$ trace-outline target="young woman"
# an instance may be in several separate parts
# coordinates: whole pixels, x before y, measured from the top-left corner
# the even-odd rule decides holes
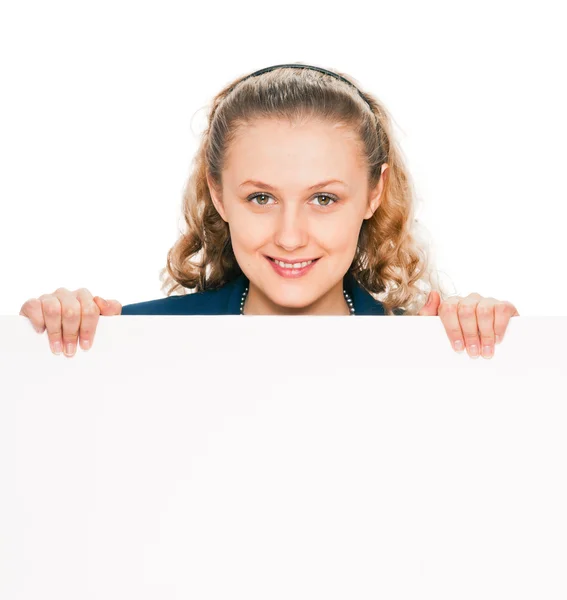
[[[83,288],[72,292],[63,288],[26,302],[19,313],[29,318],[40,333],[47,329],[52,351],[59,354],[63,343],[66,356],[74,356],[78,337],[83,349],[91,347],[99,316],[146,314],[339,315],[401,315],[440,316],[455,351],[466,349],[471,357],[492,357],[494,345],[502,339],[510,318],[519,314],[511,303],[471,294],[465,298],[447,296],[439,286],[424,249],[417,243],[414,198],[408,172],[393,137],[389,114],[373,95],[361,91],[348,76],[300,63],[271,66],[231,82],[214,99],[184,195],[183,211],[186,228],[167,255],[167,264],[161,274],[166,298],[122,306],[116,301],[107,302]]]

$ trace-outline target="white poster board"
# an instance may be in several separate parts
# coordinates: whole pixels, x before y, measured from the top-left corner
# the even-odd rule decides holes
[[[39,599],[245,599],[544,598],[567,598],[567,378],[566,317],[514,317],[492,360],[454,353],[439,317],[356,317],[125,316],[100,318],[93,348],[72,358],[50,354],[46,334],[37,335],[25,317],[1,316],[0,321],[0,599]]]

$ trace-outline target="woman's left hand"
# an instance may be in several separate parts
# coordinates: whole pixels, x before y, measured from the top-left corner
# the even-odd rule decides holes
[[[462,352],[465,346],[470,358],[478,358],[480,346],[483,358],[492,358],[494,351],[494,345],[501,343],[511,317],[520,315],[514,305],[506,301],[501,301],[494,298],[484,298],[475,292],[465,297],[453,296],[442,302],[439,293],[433,289],[424,307],[418,312],[418,316],[439,316],[443,324],[454,349],[458,352]]]

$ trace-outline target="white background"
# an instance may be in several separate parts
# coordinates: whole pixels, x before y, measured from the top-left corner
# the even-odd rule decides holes
[[[23,302],[61,287],[87,287],[93,294],[129,303],[162,297],[158,275],[178,234],[182,192],[205,118],[205,108],[219,89],[236,77],[273,64],[300,61],[347,72],[382,101],[395,120],[397,136],[414,179],[419,205],[418,217],[430,235],[436,267],[455,285],[454,293],[464,296],[472,292],[513,302],[521,315],[565,315],[565,141],[567,132],[565,68],[567,45],[560,2],[374,2],[364,5],[293,2],[280,3],[100,2],[53,2],[4,2],[0,8],[1,93],[0,98],[0,250],[3,285],[0,297],[0,313],[17,315]]]

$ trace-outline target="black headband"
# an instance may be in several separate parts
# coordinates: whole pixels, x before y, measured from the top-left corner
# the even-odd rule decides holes
[[[289,68],[308,69],[318,71],[336,78],[352,86],[359,94],[372,110],[372,107],[359,89],[354,84],[338,74],[316,66],[296,64],[280,64],[258,70],[242,79],[239,83],[251,77],[257,76],[262,74],[282,67]]]

